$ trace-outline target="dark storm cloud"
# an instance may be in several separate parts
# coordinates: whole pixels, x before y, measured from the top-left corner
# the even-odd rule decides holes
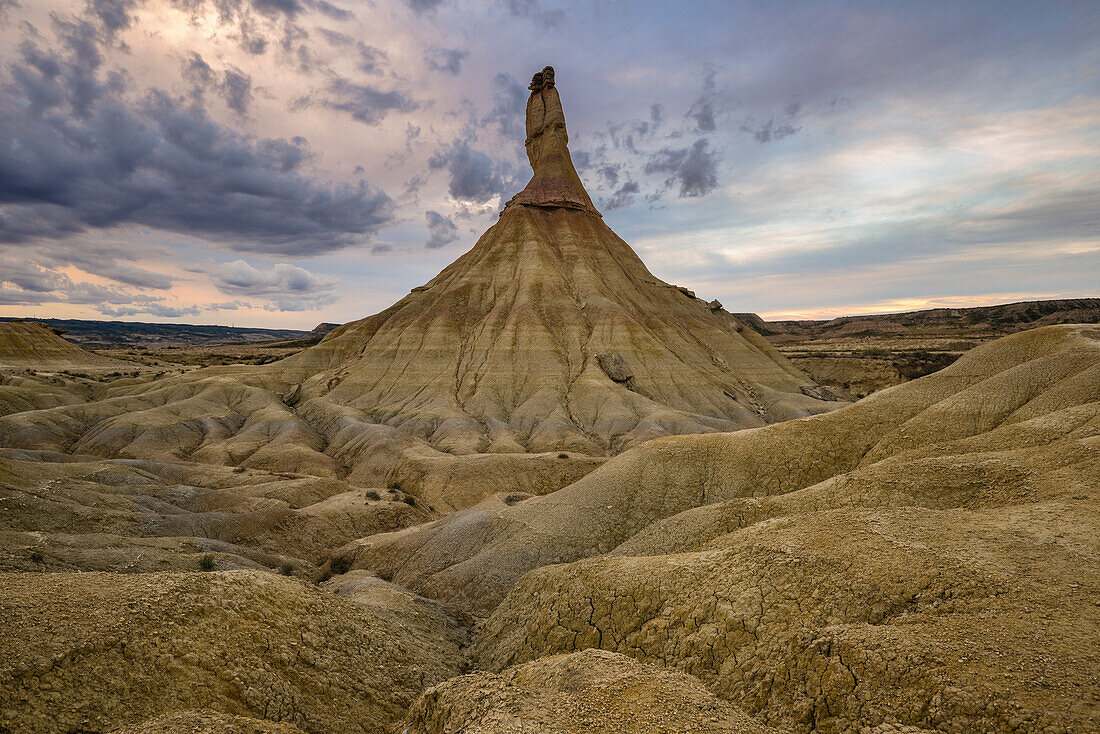
[[[640,137],[647,137],[655,133],[661,125],[663,121],[663,106],[657,103],[653,103],[650,109],[650,120],[635,123],[634,128],[635,133]]]
[[[521,84],[513,75],[500,71],[492,78],[492,89],[493,107],[480,123],[483,126],[494,125],[502,139],[522,143],[525,136],[523,124],[528,94],[526,86]]]
[[[597,172],[607,186],[612,188],[617,186],[620,178],[620,173],[623,167],[622,164],[606,164],[598,167]]]
[[[680,188],[680,197],[702,197],[714,190],[717,186],[717,152],[710,149],[707,139],[699,138],[691,147],[676,149],[665,147],[655,153],[645,165],[644,170],[646,174],[666,174],[665,185],[670,186],[678,183]]]
[[[229,67],[224,73],[220,89],[228,106],[237,113],[243,115],[247,113],[253,99],[252,78],[235,67]]]
[[[215,93],[222,97],[229,108],[241,115],[246,115],[253,100],[253,89],[251,76],[246,74],[236,67],[230,66],[219,76],[197,52],[191,52],[183,62],[182,76],[191,85],[191,96],[197,100],[202,100],[207,92]]]
[[[280,263],[267,270],[254,267],[242,259],[212,267],[208,272],[216,288],[223,293],[253,302],[259,301],[262,306],[269,310],[297,311],[310,310],[334,303],[337,299],[334,292],[338,283],[333,279],[317,275],[294,265]]]
[[[402,193],[397,200],[402,203],[406,203],[419,204],[420,196],[419,198],[420,191],[427,182],[426,177],[419,175],[415,175],[404,183]]]
[[[239,24],[237,29],[236,38],[241,49],[247,53],[254,56],[259,56],[266,53],[268,45],[268,39],[252,20],[248,19],[242,19]]]
[[[348,34],[321,27],[318,31],[331,47],[354,47],[358,54],[357,69],[369,74],[380,74],[390,68],[390,58],[383,50],[360,41]]]
[[[351,20],[356,16],[353,12],[330,3],[325,0],[318,0],[310,5],[318,11],[327,16],[336,20],[343,21]]]
[[[199,53],[191,51],[182,63],[182,77],[190,84],[195,95],[200,96],[214,83],[215,75],[212,68]]]
[[[251,0],[251,6],[261,13],[267,15],[274,15],[281,14],[293,17],[303,10],[303,5],[297,0]]]
[[[405,4],[417,13],[422,13],[430,11],[433,11],[441,5],[446,0],[404,0]]]
[[[434,70],[457,76],[461,70],[462,61],[467,57],[469,52],[457,49],[438,48],[433,46],[428,49],[425,56],[428,67]]]
[[[69,266],[74,266],[85,272],[123,284],[145,289],[162,290],[170,289],[175,279],[162,273],[151,271],[137,266],[129,262],[136,255],[129,247],[99,242],[82,241],[77,245],[46,241],[33,246],[21,245],[0,246],[0,258],[17,259],[29,268],[50,272]],[[148,259],[165,258],[168,253],[152,246],[146,246],[140,254]]]
[[[5,25],[7,21],[8,13],[17,8],[21,7],[17,0],[0,0],[0,26]]]
[[[717,129],[716,114],[717,95],[716,74],[716,67],[708,64],[704,70],[703,83],[703,92],[692,104],[686,116],[694,121],[697,131],[712,132]]]
[[[563,9],[546,9],[542,0],[503,0],[504,5],[514,16],[533,20],[542,25],[553,27],[559,26],[565,20],[566,14]]]
[[[617,189],[611,197],[600,199],[600,205],[604,210],[609,211],[631,205],[640,191],[640,185],[633,181],[627,181],[622,186]]]
[[[132,18],[130,13],[137,4],[134,0],[91,0],[88,8],[99,18],[108,34],[112,35],[131,26]]]
[[[436,152],[429,160],[429,167],[431,171],[446,170],[449,175],[448,190],[451,196],[461,201],[483,204],[504,192],[507,172],[504,165],[482,152],[471,148],[468,141],[458,141]]]
[[[62,273],[47,269],[21,258],[0,258],[0,284],[7,286],[13,286],[19,290],[34,293],[48,293],[62,288],[71,283],[70,279]]]
[[[442,247],[458,239],[458,232],[457,227],[452,220],[433,210],[428,210],[425,215],[430,238],[425,243],[425,248],[434,249]]]
[[[185,316],[196,316],[205,309],[195,306],[174,306],[155,299],[137,300],[134,304],[122,306],[98,305],[95,309],[104,315],[118,318],[148,314],[155,317],[178,318]]]
[[[233,132],[210,120],[204,110],[152,89],[133,106],[125,100],[120,80],[96,73],[100,57],[84,23],[58,19],[56,28],[66,54],[43,50],[29,41],[22,45],[0,104],[0,128],[10,143],[0,148],[0,241],[17,242],[35,238],[61,238],[90,229],[135,223],[196,236],[224,239],[236,250],[306,255],[335,250],[361,240],[392,220],[391,202],[383,192],[361,181],[356,185],[331,186],[315,182],[300,171],[309,153],[304,140],[259,139]]]
[[[163,297],[131,292],[113,285],[106,286],[84,282],[75,282],[66,274],[30,261],[22,257],[9,257],[0,255],[0,305],[13,305],[32,306],[53,303],[90,306],[107,315],[130,315],[138,313],[151,313],[157,315],[182,315],[186,313],[197,314],[200,309],[192,308],[181,311],[168,304]]]
[[[765,143],[785,138],[797,134],[801,129],[801,127],[797,127],[786,121],[778,121],[774,118],[761,125],[742,124],[739,130],[752,134],[755,139],[761,143]]]
[[[365,44],[361,42],[357,42],[357,49],[359,56],[358,68],[365,73],[376,74],[381,73],[390,66],[390,61],[388,55],[383,51],[375,47]]]
[[[229,37],[235,39],[242,50],[251,55],[264,55],[273,41],[291,58],[296,60],[300,69],[309,72],[316,64],[308,45],[309,33],[301,24],[301,17],[306,10],[314,10],[336,21],[349,21],[355,18],[354,13],[324,0],[251,0],[247,2],[236,2],[232,0],[170,0],[175,7],[189,13],[196,18],[206,15],[210,9],[216,11],[217,20]]]
[[[383,91],[371,85],[355,83],[345,78],[336,77],[323,89],[299,98],[292,105],[292,109],[301,109],[311,107],[322,107],[346,113],[356,120],[368,125],[378,125],[389,112],[410,112],[420,107],[417,103],[401,92],[395,90]]]

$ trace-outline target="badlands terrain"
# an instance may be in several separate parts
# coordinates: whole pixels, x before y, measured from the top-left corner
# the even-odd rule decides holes
[[[895,354],[860,354],[881,324],[768,323],[659,280],[604,223],[573,168],[559,93],[549,67],[533,79],[525,123],[532,179],[470,251],[389,309],[312,338],[289,333],[272,360],[174,361],[129,347],[92,353],[38,323],[0,323],[0,732],[245,733],[670,732],[1100,732],[1100,338],[1095,299],[983,326],[952,314],[932,317],[926,334],[905,323],[888,338],[951,357],[875,383],[868,370],[803,359],[896,359]]]

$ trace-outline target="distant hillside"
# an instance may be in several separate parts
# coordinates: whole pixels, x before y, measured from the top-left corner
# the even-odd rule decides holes
[[[987,307],[934,309],[892,314],[849,316],[826,320],[764,321],[755,313],[733,314],[737,319],[762,335],[818,383],[858,398],[884,388],[922,376],[946,367],[967,350],[984,343],[1017,332],[1051,325],[1077,323],[1100,323],[1100,297],[1012,303]]]
[[[241,343],[264,342],[278,340],[299,339],[310,333],[302,330],[237,327],[214,325],[198,325],[64,319],[30,319],[64,331],[64,338],[85,348],[104,349],[128,347],[182,346],[210,345],[230,342]],[[17,321],[16,318],[0,317],[0,322]]]
[[[958,308],[943,308],[892,314],[848,316],[825,320],[765,321],[755,314],[734,314],[742,321],[766,337],[795,337],[801,339],[871,335],[935,333],[941,335],[956,331],[969,337],[996,337],[1043,326],[1070,323],[1100,323],[1100,298],[1070,299],[1020,302],[986,307]]]
[[[283,341],[273,342],[265,346],[274,347],[299,347],[303,348],[311,346],[320,342],[327,334],[340,326],[340,324],[327,322],[323,322],[310,331],[298,338]]]
[[[50,328],[41,323],[17,320],[0,323],[0,367],[11,367],[53,370],[58,369],[115,369],[139,367],[134,363],[111,358],[90,352],[63,339]]]

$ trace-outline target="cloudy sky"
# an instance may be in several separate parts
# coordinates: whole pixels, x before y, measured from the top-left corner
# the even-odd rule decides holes
[[[359,318],[388,306],[469,248],[530,175],[523,152],[523,108],[531,73],[554,64],[578,169],[610,226],[631,243],[658,277],[765,317],[814,317],[1100,294],[1100,31],[1100,2],[654,2],[588,0],[0,0],[0,315],[198,322],[298,328]]]

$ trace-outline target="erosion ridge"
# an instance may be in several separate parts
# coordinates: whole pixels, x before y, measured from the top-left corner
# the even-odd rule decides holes
[[[1100,478],[1100,327],[1059,326],[1018,333],[974,350],[943,371],[891,389],[832,413],[737,433],[663,438],[622,454],[568,488],[492,512],[460,512],[422,527],[355,541],[336,556],[345,567],[367,569],[475,614],[489,616],[473,654],[478,666],[497,671],[541,656],[599,647],[682,669],[770,724],[796,731],[838,732],[897,723],[935,731],[1085,729],[1100,723],[1100,705],[1088,690],[1100,656],[1093,634],[1100,625],[1092,595],[1100,590],[1096,501]]]

